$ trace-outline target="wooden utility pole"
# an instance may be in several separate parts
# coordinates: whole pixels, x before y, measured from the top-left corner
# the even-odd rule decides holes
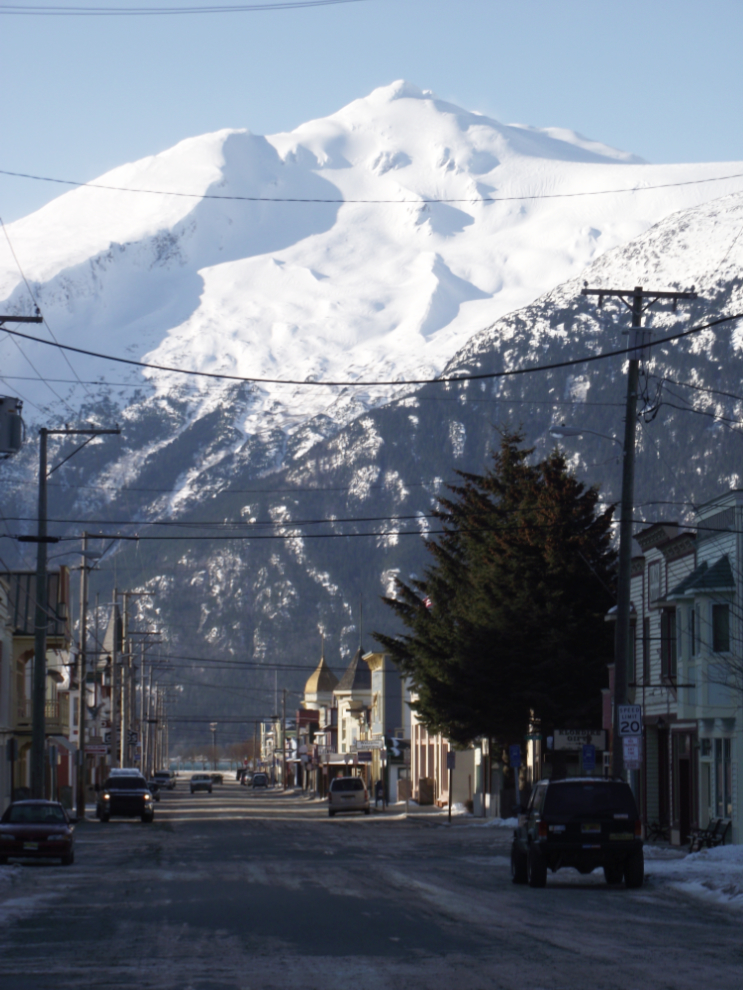
[[[612,774],[616,777],[624,777],[624,758],[622,737],[620,733],[619,707],[627,704],[628,680],[628,660],[630,648],[631,572],[634,490],[635,446],[640,359],[649,352],[649,332],[642,329],[642,314],[658,300],[670,300],[675,311],[678,300],[692,300],[698,298],[693,289],[684,292],[644,290],[640,285],[631,290],[588,288],[582,290],[582,296],[599,296],[599,308],[603,305],[604,297],[618,297],[632,312],[632,322],[630,334],[623,455],[616,626],[615,637],[614,692],[612,746]]]
[[[47,530],[47,477],[94,438],[101,435],[120,434],[120,429],[65,429],[40,428],[38,514],[37,537],[26,537],[24,542],[37,542],[36,591],[32,712],[31,777],[32,798],[45,798],[46,697],[46,654],[47,632],[50,616],[48,604],[47,543],[58,541],[58,537],[49,537]],[[47,465],[48,436],[84,436],[88,438],[74,451],[48,472]],[[40,318],[26,318],[24,322],[41,322]]]
[[[79,682],[78,741],[78,762],[76,803],[77,817],[81,820],[85,818],[86,757],[85,750],[87,694],[86,680],[87,676],[87,606],[88,592],[87,533],[83,533],[82,546],[80,580],[80,631],[78,676]]]
[[[118,740],[119,732],[118,667],[118,624],[117,619],[118,599],[118,591],[115,586],[113,591],[112,640],[110,687],[110,745],[111,767],[116,768],[120,766],[119,757],[119,744]]]
[[[286,746],[286,689],[284,688],[282,692],[282,779],[282,789],[287,790],[287,769]]]

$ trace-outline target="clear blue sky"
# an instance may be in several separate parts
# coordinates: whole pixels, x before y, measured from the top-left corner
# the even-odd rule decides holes
[[[378,86],[403,77],[443,97],[506,122],[568,127],[656,162],[743,160],[742,0],[593,0],[365,0],[311,9],[180,16],[80,18],[1,16],[0,101],[0,169],[88,180],[117,165],[164,149],[186,137],[229,126],[270,134],[329,113]],[[0,215],[7,222],[32,211],[61,192],[60,187],[0,176]],[[183,6],[198,0],[75,0],[79,4]],[[31,3],[60,3],[56,0],[27,0]]]

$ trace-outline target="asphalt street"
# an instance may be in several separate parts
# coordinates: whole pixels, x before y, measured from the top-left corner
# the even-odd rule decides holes
[[[176,790],[164,795],[151,825],[137,821],[85,822],[77,826],[76,863],[70,867],[46,864],[17,864],[0,868],[0,987],[4,990],[55,990],[128,987],[185,990],[341,990],[472,990],[500,988],[538,990],[739,990],[743,963],[743,941],[738,913],[698,902],[652,879],[639,892],[607,887],[600,872],[584,878],[568,870],[549,877],[546,890],[513,886],[509,869],[510,831],[461,821],[450,827],[438,816],[393,813],[328,819],[325,805],[279,791],[253,792],[231,781],[209,793],[189,794],[182,777]]]

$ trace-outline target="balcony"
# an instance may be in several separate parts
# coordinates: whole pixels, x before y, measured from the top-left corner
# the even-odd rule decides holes
[[[68,694],[63,694],[53,701],[47,700],[45,704],[45,711],[46,733],[56,735],[67,735],[69,731],[69,698]],[[32,703],[30,699],[21,699],[16,706],[16,714],[15,729],[29,731],[32,726]]]

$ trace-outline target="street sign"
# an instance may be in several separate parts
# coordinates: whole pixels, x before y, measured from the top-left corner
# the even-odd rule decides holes
[[[521,748],[519,744],[509,745],[509,763],[511,767],[515,769],[521,767]]]
[[[372,763],[372,751],[358,751],[356,755],[358,762],[367,763]]]
[[[639,770],[642,766],[642,740],[641,736],[624,736],[622,740],[623,744],[624,766],[630,770]]]
[[[594,745],[590,744],[584,744],[582,748],[582,764],[584,772],[589,772],[595,770],[596,760],[596,749]]]
[[[456,755],[455,751],[449,751],[447,754],[447,761],[446,766],[447,770],[453,771],[456,767]]]
[[[85,753],[89,755],[108,755],[110,747],[107,745],[99,745],[87,745],[85,748]]]
[[[580,752],[583,745],[592,745],[599,750],[606,750],[605,731],[600,729],[589,730],[583,729],[564,730],[566,729],[555,729],[553,739],[553,748],[557,750],[576,751]]]
[[[642,708],[638,705],[618,705],[619,729],[619,735],[624,737],[641,735],[642,731]]]
[[[361,740],[351,743],[351,752],[364,750],[385,749],[385,741],[383,737],[378,739]]]

